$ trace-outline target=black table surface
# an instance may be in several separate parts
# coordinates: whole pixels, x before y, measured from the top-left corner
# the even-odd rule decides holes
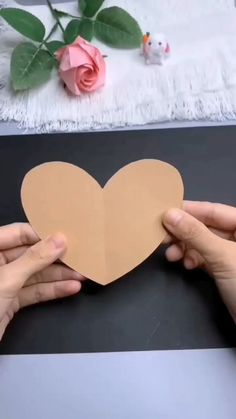
[[[18,313],[8,328],[0,347],[0,354],[61,353],[144,350],[214,348],[236,346],[236,334],[235,327],[219,296],[213,281],[201,271],[187,272],[178,264],[168,264],[165,260],[163,246],[139,267],[121,279],[105,287],[99,286],[90,281],[85,282],[81,293],[70,298],[27,308]],[[74,134],[33,135],[0,138],[0,225],[26,220],[20,202],[20,190],[22,179],[29,169],[43,162],[59,160],[73,163],[85,169],[103,185],[118,169],[132,161],[144,158],[156,158],[170,163],[177,167],[182,174],[185,186],[185,199],[206,200],[236,205],[236,127],[217,127],[213,128],[198,128]]]

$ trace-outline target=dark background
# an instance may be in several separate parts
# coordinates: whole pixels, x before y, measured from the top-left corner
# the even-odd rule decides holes
[[[139,267],[121,279],[105,287],[100,286],[88,281],[79,295],[71,298],[28,308],[21,311],[10,324],[0,346],[0,353],[5,354],[85,352],[170,349],[205,348],[236,346],[236,331],[232,321],[219,297],[213,282],[207,275],[199,271],[188,273],[178,264],[167,264],[163,255],[165,249],[161,248]],[[182,174],[185,186],[185,199],[216,201],[236,205],[236,127],[215,127],[213,128],[202,128],[95,133],[5,137],[0,139],[0,225],[18,221],[24,221],[25,217],[20,202],[20,189],[22,180],[27,171],[36,165],[47,161],[60,160],[73,163],[85,169],[103,185],[116,171],[129,162],[144,158],[157,158],[168,162],[177,167]]]

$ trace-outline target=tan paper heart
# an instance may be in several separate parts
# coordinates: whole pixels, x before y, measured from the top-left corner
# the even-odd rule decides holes
[[[68,249],[62,260],[66,264],[86,277],[98,283],[105,285],[119,278],[137,266],[149,256],[162,242],[166,234],[165,230],[162,225],[162,214],[171,207],[181,207],[183,196],[183,185],[180,174],[172,165],[156,160],[140,160],[123,167],[102,188],[95,179],[82,169],[71,164],[60,162],[45,163],[32,169],[24,178],[21,191],[22,203],[27,217],[33,228],[42,239],[56,232],[61,232],[66,236],[68,243]]]

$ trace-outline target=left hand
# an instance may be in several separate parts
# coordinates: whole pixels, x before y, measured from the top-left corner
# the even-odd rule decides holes
[[[61,234],[57,234],[45,240],[39,241],[38,237],[32,229],[29,224],[19,223],[0,227],[0,341],[8,324],[19,309],[29,305],[45,301],[72,295],[80,291],[81,287],[80,281],[84,279],[81,275],[62,265],[54,262],[63,255],[66,249],[66,239]]]

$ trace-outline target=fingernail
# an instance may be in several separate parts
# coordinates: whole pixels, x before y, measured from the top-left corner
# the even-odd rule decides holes
[[[182,219],[183,215],[183,211],[182,211],[178,209],[171,209],[165,214],[164,219],[164,223],[173,226],[177,225],[180,220]]]
[[[51,243],[52,242],[56,249],[61,249],[65,248],[66,244],[66,240],[65,236],[64,236],[60,233],[58,233],[48,238],[48,241],[49,239]]]
[[[186,269],[193,269],[195,267],[195,263],[194,263],[193,259],[189,258],[186,258],[184,261],[184,265]]]

